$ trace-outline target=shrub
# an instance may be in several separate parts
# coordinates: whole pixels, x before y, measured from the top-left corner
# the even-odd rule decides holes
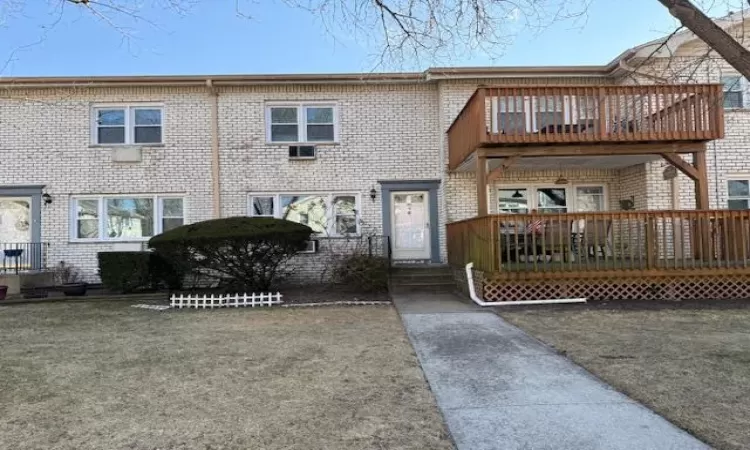
[[[103,286],[108,289],[115,292],[128,293],[140,289],[150,287],[153,279],[151,274],[150,265],[152,252],[98,252],[99,273]]]
[[[387,290],[388,286],[388,262],[387,258],[360,254],[354,254],[340,260],[333,271],[333,280],[335,283],[344,284],[348,287],[361,292],[378,292]]]
[[[305,248],[312,232],[310,228],[304,225],[280,219],[264,217],[233,217],[206,221],[182,226],[153,237],[149,242],[150,247],[180,273],[199,274],[212,279],[227,290],[238,291],[267,290],[284,275],[285,265],[294,255]]]

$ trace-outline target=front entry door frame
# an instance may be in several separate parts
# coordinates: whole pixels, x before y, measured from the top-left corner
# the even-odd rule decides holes
[[[429,198],[429,191],[391,191],[391,216],[392,230],[391,239],[392,255],[395,260],[428,260],[431,256],[430,239]],[[422,248],[417,248],[403,249],[400,254],[398,247],[400,241],[399,237],[398,214],[397,210],[399,205],[397,201],[397,197],[406,197],[406,203],[402,204],[402,208],[408,209],[407,214],[411,221],[415,221],[409,228],[422,235]],[[423,202],[412,202],[409,197],[418,197],[423,196]],[[417,216],[417,208],[422,208],[421,215]],[[408,241],[409,237],[404,239]]]
[[[438,217],[438,191],[440,184],[440,180],[382,180],[378,182],[381,187],[382,218],[383,224],[383,234],[393,239],[392,218],[391,214],[392,208],[392,194],[402,192],[413,192],[426,191],[428,194],[428,208],[430,243],[430,258],[422,261],[427,262],[440,263],[440,231]]]
[[[9,197],[13,198],[24,197],[31,199],[31,242],[41,242],[41,198],[44,185],[8,186],[0,185],[0,197]]]

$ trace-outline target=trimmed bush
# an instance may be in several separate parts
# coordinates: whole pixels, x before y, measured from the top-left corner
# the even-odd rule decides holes
[[[285,265],[291,257],[306,247],[313,229],[298,223],[269,217],[232,217],[221,219],[216,219],[182,226],[153,237],[149,242],[149,246],[178,272],[185,274],[199,275],[213,279],[215,283],[229,291],[240,291],[267,290],[285,274]]]
[[[387,290],[388,286],[388,262],[387,258],[381,257],[355,254],[341,260],[335,268],[333,272],[333,281],[338,284],[343,284],[350,288],[364,292],[379,292]]]
[[[106,289],[116,292],[123,293],[128,293],[140,289],[151,287],[153,279],[150,268],[152,256],[152,252],[100,252],[98,255],[99,273],[102,283]]]

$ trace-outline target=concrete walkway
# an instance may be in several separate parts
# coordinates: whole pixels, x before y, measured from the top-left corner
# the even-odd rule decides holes
[[[676,427],[655,413],[609,387],[569,360],[494,314],[465,303],[450,295],[410,294],[393,297],[431,388],[459,450],[539,450],[543,449],[670,450],[710,449],[706,445]]]

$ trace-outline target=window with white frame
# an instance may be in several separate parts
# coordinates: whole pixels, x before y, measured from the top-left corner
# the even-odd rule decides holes
[[[498,213],[525,214],[529,212],[529,205],[528,190],[525,188],[510,188],[508,189],[502,188],[498,190]]]
[[[738,179],[734,180],[728,180],[727,185],[728,193],[727,208],[733,210],[743,210],[750,209],[750,180],[746,179]]]
[[[267,128],[266,133],[268,142],[275,143],[314,143],[337,142],[338,136],[336,106],[329,104],[303,104],[267,104],[266,119]]]
[[[360,200],[359,195],[348,193],[337,193],[333,194],[325,193],[285,193],[283,194],[250,194],[249,199],[249,215],[255,217],[275,217],[307,225],[318,235],[327,236],[344,236],[360,234]]]
[[[737,75],[735,76],[722,76],[721,81],[723,85],[724,103],[724,108],[742,108],[745,100],[745,81],[742,76]]]
[[[136,106],[94,106],[92,116],[92,143],[99,145],[136,145],[161,144],[163,140],[163,107],[155,105],[140,105]]]
[[[497,205],[499,213],[519,213],[523,214],[531,212],[548,213],[565,213],[571,211],[606,211],[606,204],[605,187],[601,185],[579,186],[562,185],[550,186],[519,185],[517,186],[502,186],[497,189]]]
[[[108,240],[131,241],[145,240],[155,235],[185,224],[184,211],[184,201],[182,197],[143,195],[115,195],[111,196],[94,196],[76,197],[71,200],[71,240],[89,240],[104,241]]]
[[[583,212],[594,212],[605,211],[605,195],[603,186],[577,186],[575,189],[575,201],[576,211]]]

